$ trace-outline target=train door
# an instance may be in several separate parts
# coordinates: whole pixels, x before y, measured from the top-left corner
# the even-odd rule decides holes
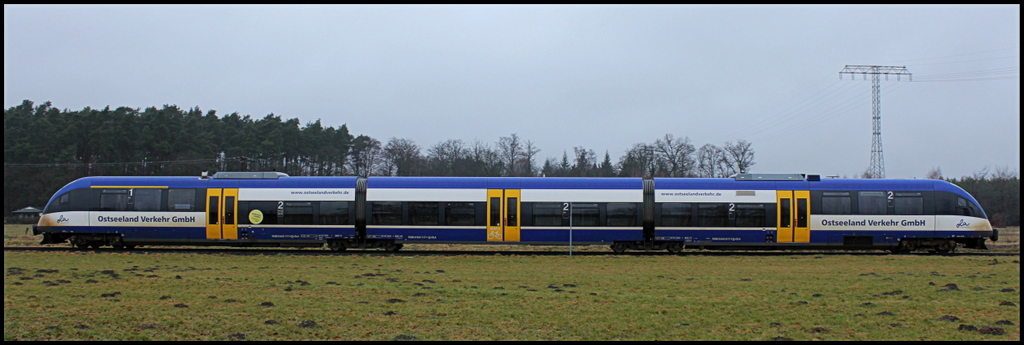
[[[487,241],[503,241],[516,242],[520,241],[520,190],[516,189],[489,189],[487,203]]]
[[[777,191],[777,242],[787,242],[806,243],[810,241],[809,225],[810,205],[809,191]]]
[[[209,188],[207,191],[207,218],[206,239],[238,239],[237,222],[237,202],[238,188]]]

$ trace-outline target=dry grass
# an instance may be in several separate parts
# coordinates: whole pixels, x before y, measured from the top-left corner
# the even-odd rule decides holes
[[[694,256],[627,257],[617,256],[540,257],[502,256],[417,257],[413,256],[249,256],[175,254],[69,253],[4,253],[5,340],[526,340],[993,340],[1019,340],[1019,258],[885,256],[782,256],[778,257]],[[1005,336],[958,330],[959,324],[1001,327]]]

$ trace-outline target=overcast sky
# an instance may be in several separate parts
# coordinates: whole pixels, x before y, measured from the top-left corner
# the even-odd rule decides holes
[[[882,78],[880,111],[886,178],[922,178],[935,167],[948,177],[968,176],[985,168],[1020,172],[1020,5],[937,6],[828,5],[522,6],[404,6],[240,6],[4,5],[4,109],[28,100],[70,110],[124,106],[136,108],[167,105],[216,111],[221,116],[235,112],[258,119],[270,114],[336,127],[346,124],[353,135],[364,134],[386,143],[392,137],[411,139],[425,149],[449,138],[494,145],[500,137],[515,134],[540,148],[538,164],[579,147],[593,150],[601,160],[607,150],[615,163],[635,143],[651,143],[667,134],[688,138],[694,146],[748,140],[755,150],[755,173],[804,173],[856,177],[870,166],[872,135],[871,80],[838,73],[847,65],[906,66],[913,78]]]

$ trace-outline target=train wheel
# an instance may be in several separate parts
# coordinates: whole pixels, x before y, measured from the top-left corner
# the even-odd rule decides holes
[[[86,249],[89,247],[90,243],[89,241],[81,237],[77,236],[72,236],[67,240],[75,247],[81,249]]]
[[[616,253],[623,253],[627,250],[627,246],[625,244],[621,243],[613,243],[615,244],[611,245],[611,249]]]
[[[396,252],[400,250],[405,245],[398,243],[390,242],[385,244],[384,243],[383,247],[386,251],[391,252]]]
[[[676,254],[680,253],[683,249],[683,244],[676,242],[677,243],[672,243],[667,246],[666,249],[671,253]]]
[[[328,244],[329,249],[333,251],[344,251],[347,249],[346,248],[345,244],[341,241],[333,241]]]

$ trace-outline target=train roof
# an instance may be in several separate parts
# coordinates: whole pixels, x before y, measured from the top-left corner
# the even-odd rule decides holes
[[[793,181],[772,181],[740,180],[728,178],[655,178],[655,188],[660,189],[718,189],[741,190],[875,190],[954,191],[962,191],[957,187],[945,181],[940,180],[916,179],[827,179],[816,181],[801,180]]]

